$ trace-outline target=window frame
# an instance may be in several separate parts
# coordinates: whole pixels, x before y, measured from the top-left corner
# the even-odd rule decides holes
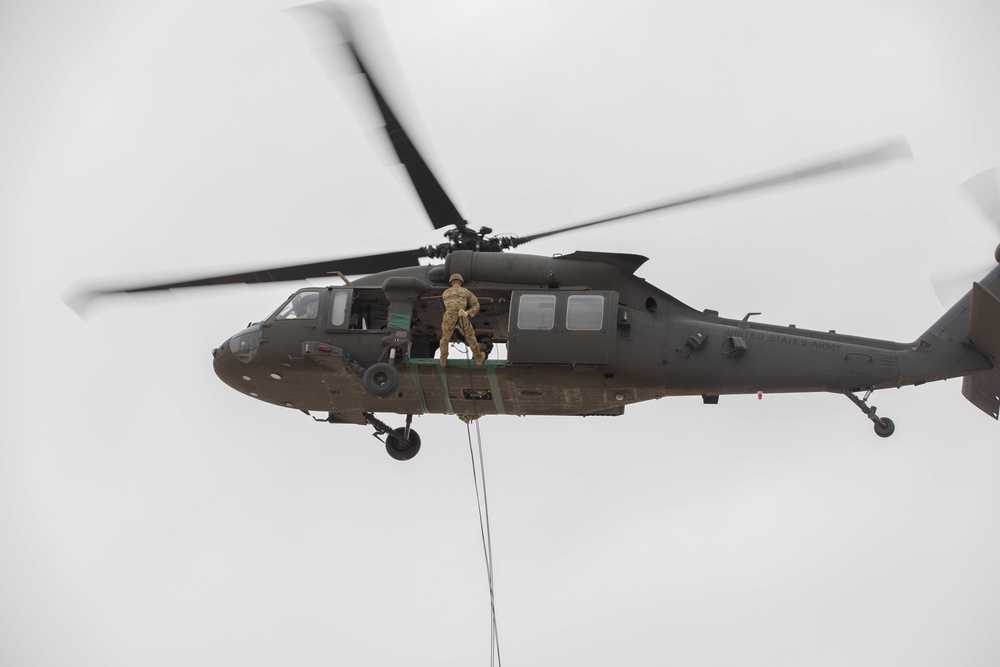
[[[567,331],[574,332],[603,332],[606,306],[606,298],[604,294],[598,293],[589,294],[571,294],[567,296],[566,301],[564,324]],[[597,320],[596,326],[586,325],[577,325],[573,318],[592,317],[595,310],[593,306],[588,305],[574,313],[573,305],[575,300],[579,302],[587,301],[600,304],[596,310]]]
[[[548,293],[543,294],[529,293],[523,293],[518,296],[518,309],[516,326],[519,331],[552,331],[556,329],[558,309],[558,300],[556,294]],[[545,317],[540,318],[539,323],[543,326],[524,326],[524,317],[526,313],[531,317],[536,317],[547,313],[549,319],[547,327]],[[533,301],[539,305],[529,304]],[[550,305],[545,307],[542,303]],[[528,310],[524,307],[528,305]]]

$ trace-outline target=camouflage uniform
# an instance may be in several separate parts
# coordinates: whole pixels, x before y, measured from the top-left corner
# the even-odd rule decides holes
[[[470,291],[461,286],[453,286],[444,291],[442,298],[445,311],[442,322],[440,342],[441,360],[443,365],[448,356],[449,345],[454,329],[458,328],[463,335],[477,363],[481,364],[485,357],[479,347],[474,328],[471,323],[472,317],[479,311],[480,307],[477,297]],[[468,317],[460,317],[460,313],[463,309],[467,311]]]

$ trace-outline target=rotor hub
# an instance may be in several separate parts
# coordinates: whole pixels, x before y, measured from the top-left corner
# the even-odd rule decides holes
[[[443,235],[449,240],[436,246],[428,246],[424,249],[428,257],[435,259],[444,259],[451,253],[458,250],[467,250],[485,252],[499,252],[517,246],[519,241],[518,237],[498,236],[490,236],[493,230],[488,227],[482,227],[477,231],[465,225],[465,227],[447,230]]]

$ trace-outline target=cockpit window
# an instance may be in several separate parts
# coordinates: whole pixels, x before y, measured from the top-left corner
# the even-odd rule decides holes
[[[278,313],[276,317],[277,320],[297,319],[305,319],[307,320],[316,319],[318,315],[319,299],[319,291],[306,291],[297,294],[285,304]]]

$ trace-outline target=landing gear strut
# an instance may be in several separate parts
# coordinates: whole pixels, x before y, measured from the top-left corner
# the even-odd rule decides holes
[[[374,437],[381,440],[378,435],[385,435],[384,440],[386,451],[393,459],[403,461],[412,459],[420,450],[421,442],[419,434],[411,428],[413,414],[406,415],[405,426],[393,429],[370,413],[364,413],[365,418],[369,425],[375,429]]]
[[[867,402],[873,391],[869,388],[863,398],[859,398],[851,391],[845,391],[844,394],[862,410],[865,414],[874,424],[874,431],[879,437],[886,438],[892,435],[895,429],[894,422],[890,419],[886,417],[877,417],[875,406],[868,406]]]

